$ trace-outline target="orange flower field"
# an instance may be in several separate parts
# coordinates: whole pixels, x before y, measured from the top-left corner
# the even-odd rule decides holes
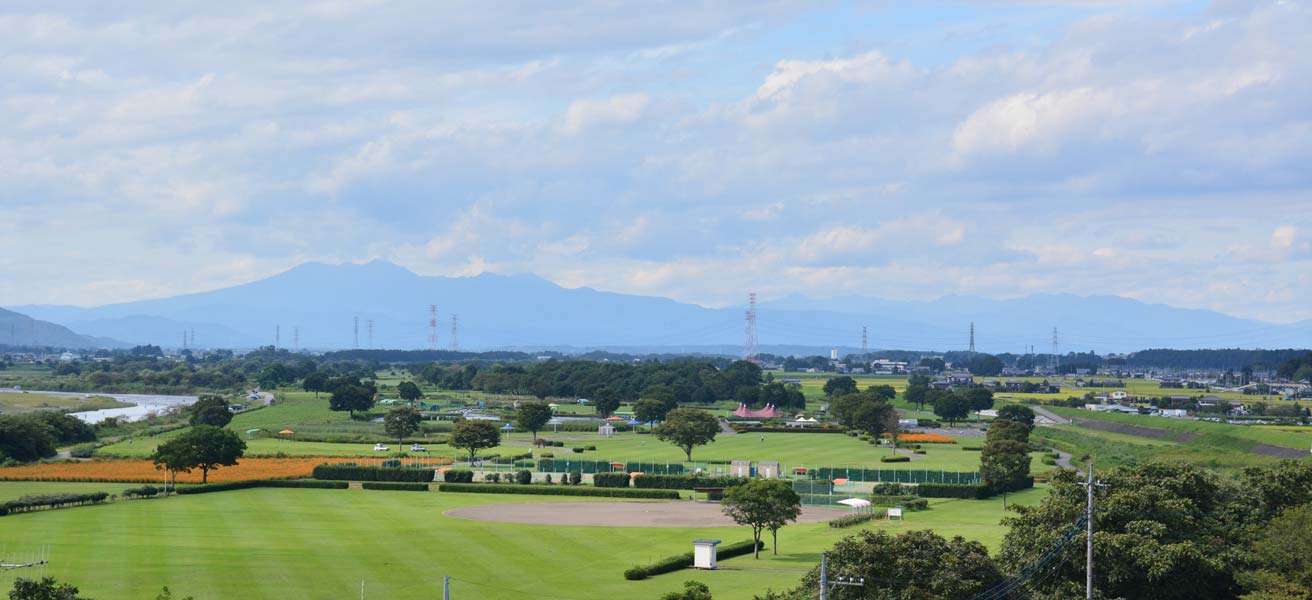
[[[112,460],[106,461],[64,462],[42,463],[0,468],[0,480],[91,481],[105,481],[143,483],[162,482],[164,474],[148,460]],[[244,458],[235,466],[218,468],[209,473],[209,482],[225,482],[251,480],[303,478],[309,477],[315,465],[327,463],[353,462],[366,465],[378,463],[379,459],[366,459],[343,457],[297,457],[293,458]],[[179,473],[176,479],[177,483],[201,483],[201,474],[199,470],[194,470],[190,473]],[[438,460],[428,460],[427,463],[436,464]]]
[[[956,444],[957,440],[951,437],[939,434],[925,433],[906,433],[898,436],[898,441],[908,443],[929,443]],[[891,437],[886,432],[883,437]]]

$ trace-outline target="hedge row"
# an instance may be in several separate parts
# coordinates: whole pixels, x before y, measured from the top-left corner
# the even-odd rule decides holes
[[[679,499],[679,492],[671,490],[640,490],[607,488],[540,485],[459,484],[453,483],[443,483],[438,486],[439,491],[446,492],[508,494],[579,496],[591,496],[648,499]]]
[[[330,464],[321,464],[313,468],[313,478],[321,480],[373,481],[410,482],[430,482],[434,480],[435,470],[431,468],[379,467]]]
[[[0,516],[12,513],[16,513],[49,508],[60,508],[68,506],[78,506],[88,504],[97,504],[105,502],[111,496],[106,492],[76,494],[70,493],[26,496],[0,504]]]
[[[877,505],[897,507],[898,506],[910,511],[918,511],[928,509],[928,499],[914,496],[872,496],[872,503]]]
[[[885,518],[887,513],[885,509],[878,509],[873,512],[853,514],[837,518],[829,521],[828,523],[831,528],[843,528],[855,526],[872,520]]]
[[[686,475],[654,475],[644,474],[633,478],[633,484],[634,488],[651,489],[682,489],[691,490],[695,488],[712,487],[730,487],[745,484],[750,478],[722,476],[718,477],[710,476]]]
[[[538,472],[571,472],[576,471],[587,474],[602,473],[607,473],[615,471],[611,461],[597,460],[575,460],[542,458],[538,460]]]
[[[911,458],[908,456],[903,455],[901,456],[895,456],[881,457],[879,462],[886,463],[895,463],[910,462]]]
[[[694,559],[693,551],[668,557],[648,565],[632,567],[623,573],[626,580],[641,580],[648,577],[672,572],[692,567]],[[755,542],[750,540],[719,546],[717,550],[717,559],[725,559],[752,553],[756,550],[757,546]],[[765,548],[763,541],[759,548]]]
[[[366,490],[404,491],[429,491],[429,484],[425,483],[408,483],[386,482],[362,482],[361,487]]]
[[[202,494],[206,493],[265,487],[284,488],[340,489],[347,489],[350,485],[344,481],[285,480],[249,480],[242,481],[208,484],[175,489],[175,493],[181,495]]]
[[[472,470],[460,469],[452,469],[444,472],[443,477],[444,482],[449,483],[473,483],[474,473]]]
[[[600,488],[626,488],[630,487],[630,476],[626,473],[598,473],[593,475],[593,486]]]
[[[917,486],[917,495],[926,498],[949,498],[984,499],[992,497],[996,493],[990,486],[983,484],[954,484],[922,483]]]
[[[843,428],[832,427],[830,428],[804,428],[757,426],[741,426],[733,428],[739,432],[749,432],[754,433],[758,432],[767,433],[815,433],[819,434],[834,433],[841,434],[847,431]]]

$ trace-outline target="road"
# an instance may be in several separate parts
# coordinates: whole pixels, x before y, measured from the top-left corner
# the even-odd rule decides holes
[[[1071,423],[1071,420],[1060,416],[1046,409],[1036,405],[1031,405],[1030,408],[1035,412],[1037,416],[1042,418],[1042,420],[1036,420],[1036,424],[1044,425],[1051,424],[1061,425]],[[1042,422],[1045,420],[1049,422]]]

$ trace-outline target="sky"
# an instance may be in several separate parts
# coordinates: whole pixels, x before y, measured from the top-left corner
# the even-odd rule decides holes
[[[953,293],[1006,299],[1036,293],[1112,294],[1281,323],[1312,317],[1312,0],[1188,2],[1159,0],[892,2],[688,1],[532,3],[326,0],[287,2],[7,2],[0,6],[0,283],[0,303],[97,305],[213,289],[267,277],[302,263],[389,260],[424,275],[535,274],[565,286],[664,296],[708,306],[741,305],[751,290],[763,297],[863,295],[928,300]]]

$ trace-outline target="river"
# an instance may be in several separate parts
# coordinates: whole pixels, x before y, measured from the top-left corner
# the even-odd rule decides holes
[[[69,413],[88,423],[95,423],[108,417],[126,417],[130,422],[144,419],[149,413],[160,413],[172,407],[189,405],[198,400],[197,396],[152,395],[146,394],[125,394],[98,392],[70,392],[0,389],[2,391],[19,393],[25,391],[35,394],[68,397],[102,396],[112,398],[119,401],[133,403],[132,407],[115,408]]]

